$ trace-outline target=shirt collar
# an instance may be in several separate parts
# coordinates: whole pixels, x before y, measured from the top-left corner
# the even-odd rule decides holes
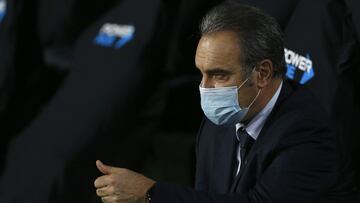
[[[276,102],[279,96],[283,83],[282,81],[276,92],[271,99],[261,111],[249,122],[247,126],[246,126],[242,123],[237,123],[236,126],[236,132],[237,132],[239,128],[244,127],[249,135],[255,140],[257,139],[264,125],[267,118],[270,114],[275,105]],[[236,138],[239,140],[237,133],[236,134]]]

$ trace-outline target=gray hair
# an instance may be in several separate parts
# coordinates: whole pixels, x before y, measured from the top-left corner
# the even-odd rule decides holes
[[[284,77],[286,69],[285,70],[284,55],[284,35],[279,25],[275,19],[254,7],[231,1],[228,1],[217,6],[208,12],[201,22],[200,29],[202,36],[221,31],[232,31],[236,33],[238,37],[240,48],[242,49],[241,60],[245,69],[245,74],[249,76],[253,69],[261,60],[268,59],[272,61],[274,68],[273,77]]]

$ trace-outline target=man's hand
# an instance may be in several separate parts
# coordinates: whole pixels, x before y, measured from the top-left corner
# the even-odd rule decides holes
[[[134,172],[127,169],[113,167],[105,165],[101,161],[97,160],[96,163],[97,168],[105,175],[99,177],[95,180],[94,184],[97,189],[96,191],[97,195],[101,198],[104,203],[121,203],[125,202],[130,203],[145,203],[145,197],[146,193],[156,182],[140,174]]]

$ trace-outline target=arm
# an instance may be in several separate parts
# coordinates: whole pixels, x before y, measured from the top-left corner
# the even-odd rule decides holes
[[[330,132],[326,129],[312,128],[305,128],[302,126],[301,130],[293,130],[289,137],[283,138],[275,149],[273,157],[269,165],[263,172],[261,177],[253,188],[247,194],[217,194],[194,190],[187,188],[183,188],[164,183],[157,183],[153,189],[153,202],[249,202],[310,202],[318,200],[321,194],[329,188],[334,182],[337,175],[336,170],[337,165],[335,144]],[[201,184],[201,180],[197,186],[200,190],[207,184]]]

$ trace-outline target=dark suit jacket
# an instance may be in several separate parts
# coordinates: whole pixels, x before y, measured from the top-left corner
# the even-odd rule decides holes
[[[235,128],[227,128],[215,125],[206,119],[202,123],[198,137],[197,150],[197,162],[195,190],[186,189],[163,183],[158,183],[153,189],[153,202],[279,202],[353,202],[352,195],[354,191],[350,183],[343,175],[340,182],[340,165],[336,138],[331,128],[329,119],[314,98],[305,88],[284,82],[280,95],[258,138],[250,150],[243,167],[237,179],[233,180],[232,176],[235,157]]]

